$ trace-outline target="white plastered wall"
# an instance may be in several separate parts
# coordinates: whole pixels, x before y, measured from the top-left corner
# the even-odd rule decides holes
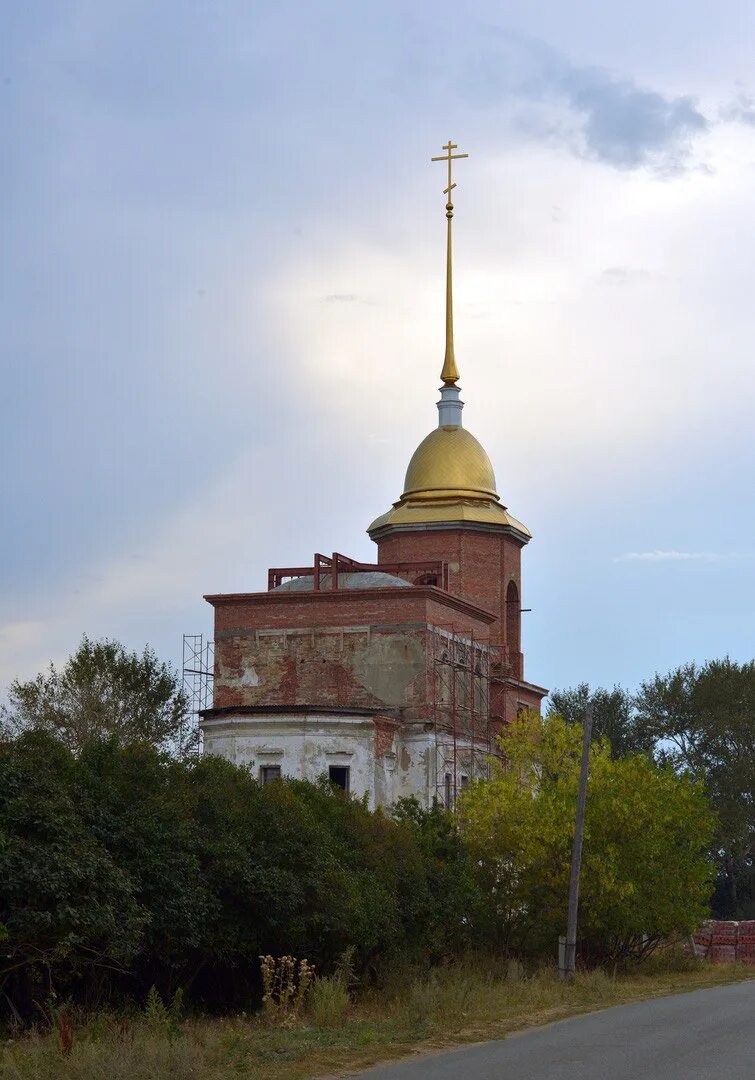
[[[374,727],[371,717],[362,716],[309,714],[302,712],[283,715],[271,714],[238,715],[231,718],[211,718],[203,720],[204,752],[219,755],[236,764],[249,767],[253,775],[259,779],[262,766],[279,765],[283,776],[314,781],[328,772],[330,766],[349,767],[350,793],[361,799],[366,793],[370,807],[392,802],[396,755],[390,752],[376,759]]]
[[[202,723],[205,753],[218,755],[238,765],[247,766],[257,779],[263,766],[278,765],[283,776],[314,781],[327,774],[330,766],[349,767],[350,793],[358,798],[367,797],[369,806],[390,805],[403,797],[415,796],[422,806],[429,807],[442,792],[436,785],[436,771],[439,759],[448,757],[446,751],[437,752],[435,734],[423,724],[412,725],[396,732],[392,747],[379,755],[375,754],[375,730],[371,716],[340,714],[311,714],[304,711],[284,715],[271,713],[237,714],[232,717],[205,718]],[[456,782],[460,786],[462,774],[468,771],[460,751]]]

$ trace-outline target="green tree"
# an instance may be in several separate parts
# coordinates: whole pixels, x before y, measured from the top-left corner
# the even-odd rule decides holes
[[[548,713],[561,715],[569,724],[583,724],[588,702],[593,704],[593,738],[605,737],[609,740],[613,756],[617,758],[638,752],[653,753],[654,740],[643,727],[639,727],[632,694],[617,685],[611,690],[600,688],[592,689],[584,682],[573,688],[552,691],[548,703]]]
[[[755,661],[739,664],[726,658],[709,662],[701,667],[688,664],[643,683],[636,697],[637,720],[644,737],[655,742],[659,759],[671,763],[676,770],[703,779],[718,816],[718,824],[712,848],[722,877],[716,894],[719,914],[744,917],[753,913],[754,898],[752,893],[753,865],[755,858]]]
[[[195,797],[190,785],[191,761],[181,762],[143,742],[122,743],[115,735],[103,740],[90,739],[75,760],[76,781],[80,808],[82,834],[97,841],[128,881],[135,900],[148,915],[137,954],[130,968],[140,982],[158,985],[162,992],[171,997],[205,943],[208,923],[218,904],[202,869]]]
[[[348,947],[360,972],[376,969],[390,956],[430,962],[450,955],[480,937],[482,922],[473,920],[483,906],[474,866],[444,811],[383,815],[325,782],[286,781],[263,786],[245,769],[213,756],[178,759],[140,741],[89,738],[76,754],[52,733],[36,729],[0,742],[0,937],[0,1010],[30,1016],[50,992],[96,1007],[145,997],[152,986],[167,1001],[183,986],[189,1001],[213,1009],[241,1007],[259,993],[259,954],[305,956],[323,972],[332,971]]]
[[[427,913],[418,917],[425,931],[424,948],[431,958],[440,960],[463,949],[478,948],[483,941],[494,939],[496,926],[491,918],[489,897],[483,888],[476,861],[464,843],[457,827],[457,818],[436,800],[429,809],[422,807],[414,796],[399,800],[391,811],[391,817],[411,830],[423,854],[429,886]]]
[[[31,731],[0,747],[0,921],[8,935],[0,952],[0,1000],[12,1001],[15,1014],[27,1014],[54,989],[79,983],[84,975],[94,981],[99,973],[125,969],[139,951],[149,914],[137,899],[132,878],[116,862],[100,839],[85,825],[78,763],[60,741],[44,731]]]
[[[113,640],[92,641],[84,636],[77,650],[60,669],[51,663],[49,670],[25,682],[17,680],[11,684],[8,703],[0,712],[0,721],[5,732],[12,735],[28,729],[42,729],[54,734],[76,754],[89,742],[112,735],[127,743],[140,742],[183,754],[196,747],[198,733],[189,721],[186,697],[179,683],[177,673],[147,646],[141,654],[129,651]]]
[[[580,897],[580,938],[583,950],[596,957],[616,959],[643,955],[671,932],[691,932],[707,914],[711,869],[705,854],[714,828],[714,818],[699,782],[666,766],[658,766],[644,753],[613,760],[606,739],[592,744]],[[558,935],[565,932],[569,875],[583,729],[553,714],[543,719],[536,715],[524,716],[500,736],[507,767],[497,767],[490,783],[475,785],[461,799],[462,833],[487,878],[503,940],[516,947],[553,953]]]

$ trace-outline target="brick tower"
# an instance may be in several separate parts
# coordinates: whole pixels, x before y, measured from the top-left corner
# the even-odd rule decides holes
[[[452,161],[467,154],[454,155],[455,144],[447,143],[445,156],[433,159],[448,163],[447,205],[446,341],[441,380],[438,427],[421,442],[408,465],[402,496],[394,506],[370,525],[368,533],[378,546],[378,564],[415,560],[441,560],[447,565],[448,591],[495,615],[489,639],[498,644],[495,714],[510,722],[520,708],[538,709],[546,691],[525,681],[521,637],[521,549],[532,539],[528,529],[508,513],[497,494],[495,476],[489,457],[474,436],[463,427],[458,368],[455,357],[453,323],[452,260]]]
[[[441,392],[439,427],[424,439],[410,460],[402,496],[389,512],[374,520],[367,532],[378,546],[378,565],[435,560],[446,564],[447,591],[496,616],[487,632],[489,643],[497,645],[495,664],[498,680],[491,711],[510,722],[521,708],[539,709],[545,690],[524,680],[524,661],[521,645],[521,551],[532,537],[527,528],[508,513],[497,496],[494,473],[489,458],[477,440],[461,424],[461,401],[451,418],[442,399],[449,394],[445,384]],[[424,584],[437,584],[432,575],[424,575]]]

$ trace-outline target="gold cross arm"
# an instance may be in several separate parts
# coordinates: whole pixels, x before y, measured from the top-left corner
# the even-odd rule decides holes
[[[443,161],[447,162],[448,166],[448,186],[443,192],[450,197],[452,190],[456,187],[456,183],[452,181],[452,161],[464,158],[468,158],[468,153],[453,154],[452,151],[458,148],[457,144],[452,143],[450,139],[442,148],[447,152],[443,155],[430,158],[432,162]]]

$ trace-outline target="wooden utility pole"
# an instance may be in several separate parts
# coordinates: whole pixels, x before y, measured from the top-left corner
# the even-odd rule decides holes
[[[584,719],[582,756],[570,877],[568,907],[567,933],[565,941],[561,941],[563,948],[559,950],[559,971],[561,979],[569,979],[574,973],[575,969],[580,873],[582,852],[590,751],[593,717],[593,703],[588,702]]]

